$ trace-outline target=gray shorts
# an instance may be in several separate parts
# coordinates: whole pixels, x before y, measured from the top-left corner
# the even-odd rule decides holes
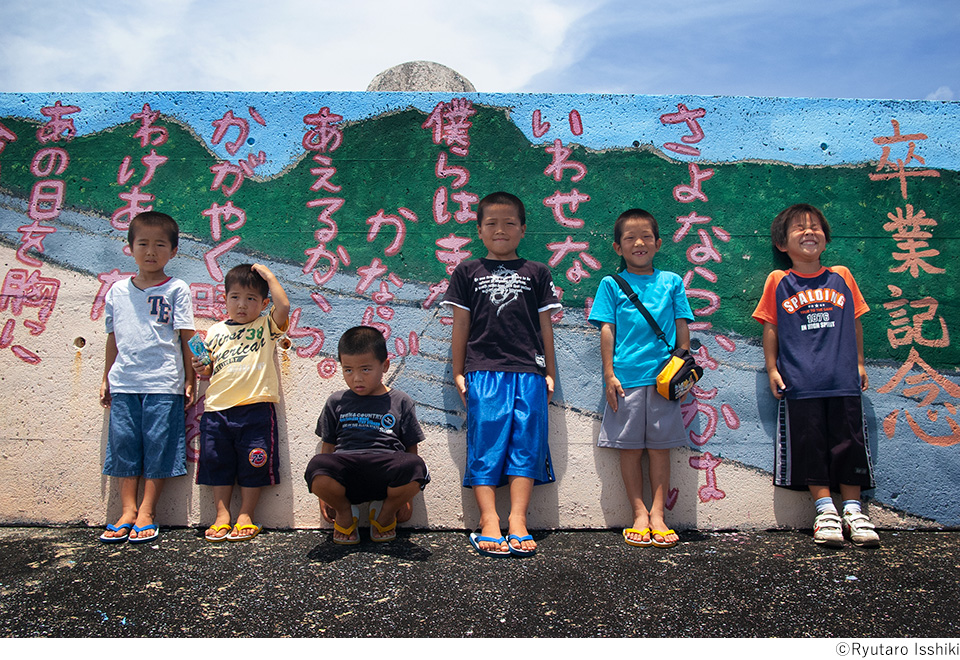
[[[655,385],[624,389],[624,396],[615,413],[607,403],[604,412],[597,446],[618,449],[668,449],[687,445],[680,407],[680,402],[668,400],[657,393]]]

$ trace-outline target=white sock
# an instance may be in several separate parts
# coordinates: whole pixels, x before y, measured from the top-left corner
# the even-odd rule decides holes
[[[844,500],[842,504],[844,514],[851,513],[862,513],[861,502],[858,500]]]
[[[837,514],[836,508],[831,497],[827,496],[816,500],[815,504],[818,515],[823,513],[830,512]]]

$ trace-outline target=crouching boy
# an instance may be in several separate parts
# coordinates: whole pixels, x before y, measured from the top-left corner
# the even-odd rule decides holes
[[[319,418],[316,433],[322,440],[321,453],[313,457],[305,470],[305,479],[311,492],[319,498],[322,512],[327,505],[335,511],[333,542],[342,545],[359,544],[357,504],[372,500],[369,513],[371,541],[384,542],[395,540],[398,514],[406,513],[412,499],[431,480],[425,463],[417,454],[417,445],[425,438],[417,420],[414,401],[405,393],[387,387],[382,380],[390,365],[384,338],[376,328],[360,326],[346,331],[339,341],[338,350],[343,376],[349,389],[336,392],[329,397]]]

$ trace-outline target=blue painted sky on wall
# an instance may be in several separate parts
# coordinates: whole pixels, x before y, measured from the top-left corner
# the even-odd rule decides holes
[[[662,149],[664,143],[677,140],[683,132],[676,126],[661,124],[660,115],[677,111],[677,103],[707,110],[700,124],[706,136],[697,146],[702,152],[697,161],[728,162],[747,159],[776,161],[809,166],[830,166],[878,161],[882,150],[868,136],[892,135],[891,119],[899,120],[903,133],[924,133],[929,137],[916,149],[929,168],[960,170],[960,131],[944,129],[960,120],[960,102],[928,101],[903,102],[825,99],[764,99],[737,97],[492,94],[470,94],[475,103],[510,108],[511,118],[533,144],[551,144],[555,138],[597,149],[632,147],[636,142]],[[239,116],[252,106],[266,121],[265,127],[249,120],[250,136],[246,149],[265,152],[269,161],[257,170],[263,177],[276,174],[304,153],[301,141],[304,129],[303,116],[326,106],[349,122],[412,106],[429,113],[438,101],[449,100],[450,94],[366,93],[216,93],[161,92],[136,94],[102,93],[0,94],[0,116],[24,116],[45,121],[39,110],[58,101],[79,106],[82,111],[72,115],[79,134],[93,133],[130,120],[130,116],[148,102],[153,110],[172,115],[192,127],[221,159],[234,160],[225,150],[226,138],[218,145],[211,144],[212,122],[231,109]],[[532,132],[532,114],[537,109],[551,130],[538,139]],[[567,117],[573,109],[582,117],[583,135],[573,135]]]

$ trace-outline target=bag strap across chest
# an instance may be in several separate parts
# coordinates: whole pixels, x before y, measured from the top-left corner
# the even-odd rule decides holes
[[[667,340],[663,331],[650,313],[643,304],[638,295],[620,274],[613,274],[612,276],[628,299],[634,304],[649,324],[658,338],[666,345],[669,352],[673,352],[674,348]]]

